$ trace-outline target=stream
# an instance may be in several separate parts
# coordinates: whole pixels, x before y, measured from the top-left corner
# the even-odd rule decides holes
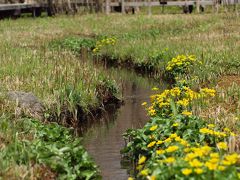
[[[148,119],[146,112],[143,106],[141,105],[143,101],[149,102],[149,96],[154,93],[151,89],[153,87],[158,87],[161,89],[165,89],[166,85],[162,82],[158,83],[147,77],[144,77],[132,71],[124,69],[114,68],[107,68],[101,67],[105,71],[113,77],[116,81],[122,85],[122,95],[124,100],[124,104],[116,111],[112,113],[108,112],[104,113],[103,117],[91,126],[83,136],[84,141],[84,145],[88,152],[93,158],[97,165],[99,166],[103,180],[127,180],[129,176],[126,165],[123,163],[121,163],[121,156],[120,151],[125,145],[122,135],[127,129],[132,128],[139,128],[143,126]]]

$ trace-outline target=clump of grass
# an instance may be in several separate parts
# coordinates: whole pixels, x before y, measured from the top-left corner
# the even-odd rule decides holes
[[[50,43],[50,47],[52,47],[59,50],[66,49],[70,50],[75,53],[80,53],[82,48],[87,48],[85,49],[91,50],[95,47],[96,41],[95,39],[91,38],[72,37],[66,37],[68,38],[62,39],[64,40],[60,39],[55,40]]]

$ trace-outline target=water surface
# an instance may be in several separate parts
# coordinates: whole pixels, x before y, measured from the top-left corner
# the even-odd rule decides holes
[[[127,129],[132,128],[139,128],[143,126],[148,119],[145,109],[140,105],[145,101],[149,102],[149,96],[154,93],[151,89],[152,87],[161,86],[162,90],[166,86],[162,83],[157,83],[147,77],[143,77],[139,75],[132,71],[111,68],[107,70],[107,72],[113,74],[117,82],[122,84],[123,95],[124,101],[124,105],[119,108],[116,113],[105,113],[103,117],[95,123],[87,131],[84,136],[84,145],[89,153],[93,158],[100,169],[103,180],[127,180],[128,176],[128,172],[121,164],[121,157],[120,150],[124,147],[125,143],[123,139],[122,135]]]

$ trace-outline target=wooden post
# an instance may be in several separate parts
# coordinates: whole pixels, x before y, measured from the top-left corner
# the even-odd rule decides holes
[[[216,0],[213,0],[212,11],[214,14],[216,11]]]
[[[218,13],[219,8],[218,4],[218,0],[213,0],[213,11],[214,13]]]
[[[36,8],[32,8],[32,17],[35,18],[36,16]]]
[[[122,14],[125,14],[125,1],[123,0],[121,0],[121,10]]]
[[[109,0],[106,0],[105,4],[106,6],[106,14],[109,15],[110,13],[110,5]]]
[[[151,4],[151,0],[148,0],[148,15],[152,15]]]
[[[89,0],[86,0],[86,8],[88,12],[90,8],[89,5]]]
[[[67,9],[67,13],[72,13],[72,9],[70,0],[67,0],[67,7],[68,5]]]
[[[52,0],[48,0],[48,4],[47,11],[48,16],[52,16],[56,14],[55,13],[53,6],[53,1]]]
[[[197,0],[196,3],[197,14],[198,13],[200,13],[200,0]]]
[[[239,0],[234,0],[234,7],[236,14],[237,18],[239,16],[238,7]]]

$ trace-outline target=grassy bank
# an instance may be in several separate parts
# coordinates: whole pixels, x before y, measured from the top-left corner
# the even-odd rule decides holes
[[[48,45],[51,40],[58,36],[53,31],[61,31],[61,27],[56,27],[52,30],[51,22],[57,19],[41,19],[37,22],[32,19],[25,18],[18,21],[6,20],[0,22],[1,38],[0,48],[1,52],[0,58],[1,66],[0,83],[1,81],[1,119],[0,134],[1,164],[0,177],[4,179],[8,178],[39,179],[45,178],[54,179],[100,179],[98,169],[82,146],[81,140],[73,135],[73,131],[66,129],[59,125],[78,127],[80,123],[84,123],[84,121],[89,114],[93,115],[114,99],[115,101],[118,94],[117,84],[111,77],[83,61],[68,51],[51,49]],[[18,100],[14,101],[10,101],[8,92],[30,92],[36,96],[44,107],[44,111],[41,118],[42,122],[33,118],[31,113]],[[48,122],[54,120],[57,124]],[[62,35],[68,33],[64,31]],[[52,32],[54,36],[49,36]]]
[[[1,160],[0,165],[0,177],[3,179],[99,179],[99,173],[96,166],[82,146],[80,139],[73,136],[71,131],[54,123],[48,124],[43,124],[37,120],[26,118],[19,118],[14,120],[14,117],[1,116],[0,127],[0,136],[1,140],[0,147],[1,147],[0,156]]]

